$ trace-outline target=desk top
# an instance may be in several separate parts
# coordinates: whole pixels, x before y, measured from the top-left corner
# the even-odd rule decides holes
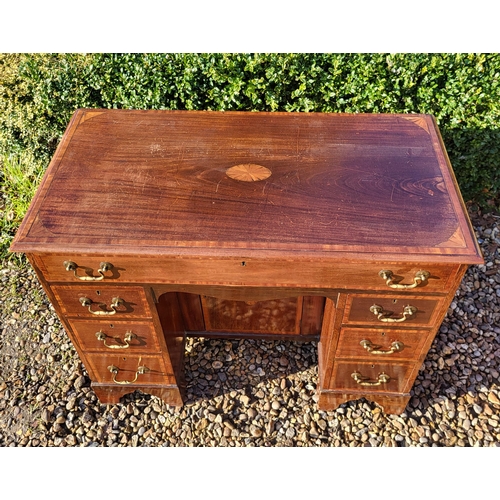
[[[340,258],[370,260],[386,259],[478,263],[483,262],[435,121],[427,115],[231,112],[187,111],[76,110],[10,250],[24,252],[165,255],[224,255]]]

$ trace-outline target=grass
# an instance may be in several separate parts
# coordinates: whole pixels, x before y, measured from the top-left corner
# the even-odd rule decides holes
[[[9,253],[8,249],[16,231],[25,215],[43,175],[45,167],[44,163],[36,160],[32,154],[25,152],[18,155],[4,155],[0,160],[1,199],[0,204],[1,227],[0,242],[0,259],[13,259],[22,260],[23,257]]]

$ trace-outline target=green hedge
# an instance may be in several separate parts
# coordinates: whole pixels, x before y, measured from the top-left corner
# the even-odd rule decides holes
[[[498,207],[500,187],[500,54],[85,54],[0,54],[0,155],[10,161],[30,155],[45,168],[74,110],[81,107],[164,109],[349,112],[430,113],[437,119],[465,200],[472,201],[483,207]],[[5,210],[14,194],[4,187]]]

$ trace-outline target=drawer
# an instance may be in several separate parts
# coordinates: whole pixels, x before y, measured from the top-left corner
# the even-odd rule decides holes
[[[158,384],[167,385],[176,385],[175,376],[168,370],[162,356],[123,354],[110,355],[92,354],[87,354],[86,359],[95,375],[95,381],[99,383],[107,383],[116,384],[117,386]],[[110,370],[114,367],[114,371]]]
[[[100,321],[72,320],[70,323],[78,338],[79,343],[83,350],[88,351],[98,351],[110,353],[118,353],[142,351],[147,352],[160,352],[160,348],[158,343],[154,326],[151,322],[127,321]]]
[[[379,327],[381,328],[341,328],[335,356],[338,358],[365,358],[376,361],[409,360],[417,360],[430,334],[430,330],[416,330],[388,328]]]
[[[439,298],[413,295],[402,295],[354,294],[350,294],[347,298],[343,321],[344,325],[355,324],[375,326],[383,326],[387,328],[393,328],[411,326],[417,326],[430,327],[435,326],[438,316],[444,306],[444,299]]]
[[[150,311],[144,291],[142,287],[114,287],[94,285],[89,285],[85,286],[55,286],[51,287],[60,305],[64,315],[71,317],[83,317],[106,320],[110,318],[117,319],[142,318],[147,318],[151,317]]]
[[[406,392],[411,385],[409,378],[412,372],[415,363],[405,363],[377,362],[371,363],[365,360],[352,360],[347,361],[336,361],[334,365],[332,377],[328,389],[337,390],[371,392],[378,392],[401,393]],[[387,379],[383,378],[387,375]]]
[[[412,289],[442,293],[446,292],[458,269],[457,265],[382,262],[377,263],[355,262],[339,262],[334,259],[298,259],[266,258],[256,259],[241,257],[199,257],[195,256],[163,257],[91,256],[59,255],[38,255],[37,263],[48,282],[66,281],[74,283],[96,279],[103,282],[152,283],[175,283],[220,284],[250,286],[310,287],[363,290],[402,291],[392,286],[417,286]],[[429,277],[423,281],[415,278],[421,270],[429,272]],[[391,271],[383,277],[378,273],[382,271]],[[390,287],[387,283],[390,275]]]

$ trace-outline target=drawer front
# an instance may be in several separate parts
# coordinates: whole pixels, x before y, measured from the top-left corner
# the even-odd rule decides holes
[[[97,382],[115,384],[118,386],[155,384],[176,385],[175,377],[167,369],[162,356],[139,355],[129,354],[111,355],[89,354],[86,357],[95,375]]]
[[[110,353],[131,353],[139,351],[144,352],[160,352],[160,349],[153,324],[150,322],[128,321],[100,321],[74,320],[69,322],[77,336],[81,347],[86,351],[96,351]]]
[[[374,392],[382,392],[403,393],[409,389],[409,377],[415,364],[411,363],[406,364],[402,363],[378,362],[370,363],[365,360],[350,360],[348,361],[338,361],[335,363],[332,377],[329,389],[336,390]],[[384,376],[389,378],[384,381]]]
[[[393,286],[411,286],[410,290],[422,290],[426,292],[445,292],[458,269],[457,265],[398,263],[391,262],[371,263],[361,262],[351,263],[334,260],[283,259],[277,258],[259,259],[230,257],[226,258],[193,257],[144,257],[47,255],[38,257],[37,263],[48,282],[65,281],[76,283],[96,279],[103,282],[145,283],[220,284],[251,286],[263,286],[308,287],[365,290],[398,291],[407,292]],[[424,281],[417,278],[419,271],[427,271],[428,277]],[[378,273],[382,271],[391,271],[383,277]]]
[[[429,330],[409,330],[379,327],[381,328],[342,328],[340,332],[336,353],[336,358],[364,358],[375,361],[410,360],[417,360],[430,334]]]
[[[435,321],[444,304],[443,299],[412,295],[399,295],[395,296],[359,294],[350,294],[347,299],[343,320],[343,324],[354,324],[376,326],[382,326],[386,328],[413,327],[417,326],[430,327],[435,325]]]
[[[102,320],[106,320],[111,319],[150,318],[151,315],[144,291],[141,287],[115,287],[92,285],[86,286],[53,286],[52,289],[61,307],[64,314],[69,317],[75,317],[90,318]]]

